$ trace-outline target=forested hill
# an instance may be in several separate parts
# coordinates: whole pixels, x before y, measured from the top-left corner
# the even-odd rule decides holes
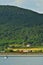
[[[40,24],[42,24],[43,22],[43,14],[42,16],[39,14],[30,10],[23,9],[15,6],[0,6],[0,23],[11,23],[12,25],[12,23],[16,25],[16,24],[19,25],[19,24],[22,25],[26,25],[31,26],[35,24],[35,25]]]
[[[43,14],[40,14],[36,12],[34,12],[30,10],[25,9],[14,6],[1,6],[0,4],[0,44],[7,43],[29,43],[33,45],[43,45]]]

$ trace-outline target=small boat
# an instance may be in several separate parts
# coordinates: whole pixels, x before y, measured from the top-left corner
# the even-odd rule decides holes
[[[7,59],[8,57],[9,56],[5,56],[4,59]]]

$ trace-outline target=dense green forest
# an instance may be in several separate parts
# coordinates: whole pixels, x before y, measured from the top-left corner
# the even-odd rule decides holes
[[[30,10],[25,9],[14,6],[0,6],[0,47],[2,45],[13,44],[17,43],[18,44],[23,44],[21,43],[27,44],[31,44],[33,46],[42,46],[43,44],[43,14],[40,14],[36,12],[34,12]]]

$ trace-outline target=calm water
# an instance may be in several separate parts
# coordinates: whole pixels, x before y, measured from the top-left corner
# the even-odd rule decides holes
[[[8,57],[6,60],[4,57],[0,57],[0,65],[43,65],[43,57]]]

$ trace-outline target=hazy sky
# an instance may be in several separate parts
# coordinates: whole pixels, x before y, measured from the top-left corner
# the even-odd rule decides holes
[[[27,10],[27,8],[38,12],[43,13],[43,0],[0,0],[0,5],[11,5],[18,6],[24,8],[26,8]]]

